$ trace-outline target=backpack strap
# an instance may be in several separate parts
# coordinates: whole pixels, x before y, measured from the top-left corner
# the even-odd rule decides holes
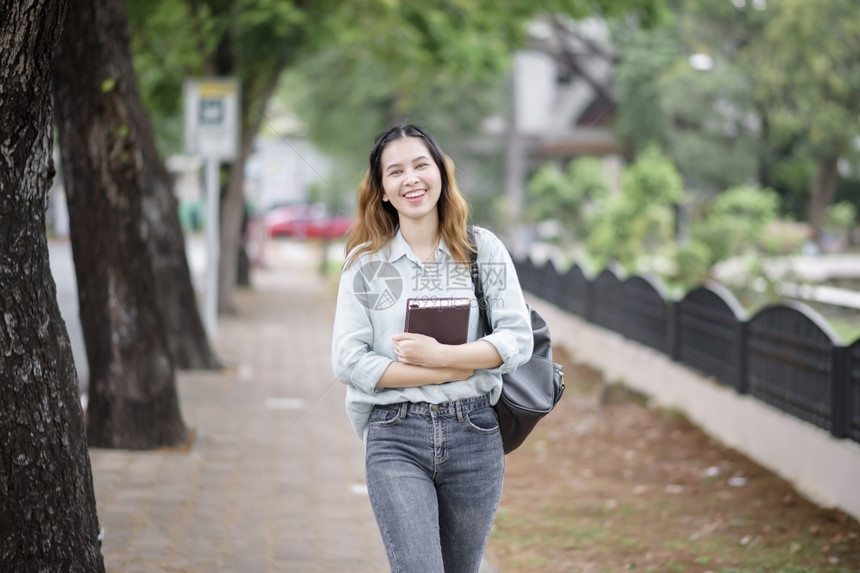
[[[479,268],[477,262],[477,244],[473,225],[468,225],[467,228],[469,238],[472,249],[470,253],[471,275],[475,293],[478,304],[480,321],[483,331],[485,335],[492,333],[492,329],[487,310],[487,304],[484,292]]]

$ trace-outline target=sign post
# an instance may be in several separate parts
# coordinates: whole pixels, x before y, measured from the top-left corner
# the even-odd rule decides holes
[[[239,103],[240,86],[237,78],[194,78],[186,80],[183,87],[184,102],[185,146],[187,155],[202,157],[205,161],[206,217],[206,236],[207,256],[205,296],[203,308],[203,321],[209,337],[215,336],[217,326],[218,288],[218,271],[220,256],[220,207],[219,162],[234,160],[237,156],[240,124]]]

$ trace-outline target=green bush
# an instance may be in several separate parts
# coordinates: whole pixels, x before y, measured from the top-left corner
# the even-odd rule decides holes
[[[609,193],[609,186],[604,168],[600,158],[584,157],[570,161],[563,172],[556,164],[544,164],[530,179],[527,186],[528,205],[527,210],[528,219],[534,222],[550,220],[559,222],[564,229],[564,238],[569,239],[583,239],[587,234],[587,213],[594,210],[595,204],[601,202]]]
[[[705,211],[702,217],[693,221],[691,232],[693,239],[709,246],[712,253],[712,264],[742,253],[746,250],[758,248],[765,230],[778,216],[779,198],[775,191],[747,186],[738,186],[721,193]]]
[[[589,251],[600,264],[614,259],[629,269],[636,269],[638,261],[646,255],[652,255],[670,249],[674,243],[675,206],[681,199],[683,192],[681,177],[670,160],[652,145],[631,165],[623,171],[621,194],[606,196],[589,222],[589,233],[586,240]]]
[[[655,146],[651,145],[622,173],[622,190],[625,195],[640,204],[676,204],[681,201],[683,194],[683,185],[681,176],[670,159]]]
[[[856,221],[856,208],[851,202],[843,201],[829,206],[826,210],[824,227],[827,232],[838,234],[844,233],[852,229]]]
[[[540,221],[545,219],[558,217],[559,212],[563,213],[577,207],[577,202],[570,199],[567,190],[569,185],[562,170],[556,165],[551,163],[546,163],[539,168],[537,172],[529,179],[526,190],[528,199],[527,214],[532,221]]]
[[[673,285],[677,285],[688,289],[700,285],[709,277],[714,258],[711,250],[708,245],[696,240],[691,240],[677,250],[675,257],[675,272],[670,281]]]

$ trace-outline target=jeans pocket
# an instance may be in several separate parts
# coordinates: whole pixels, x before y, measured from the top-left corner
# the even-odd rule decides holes
[[[469,429],[484,434],[491,434],[499,431],[499,425],[498,418],[495,411],[492,406],[488,406],[468,412],[465,417]]]
[[[376,406],[371,413],[369,425],[375,427],[386,427],[396,425],[401,419],[401,410],[399,406]]]

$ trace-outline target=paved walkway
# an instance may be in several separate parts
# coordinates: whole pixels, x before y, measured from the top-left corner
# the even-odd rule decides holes
[[[230,367],[225,371],[180,373],[178,383],[184,420],[197,437],[189,452],[134,452],[90,450],[99,515],[105,534],[103,552],[109,572],[165,571],[288,572],[387,571],[387,562],[365,490],[362,446],[346,419],[343,403],[345,388],[332,380],[329,355],[334,293],[314,272],[312,261],[258,272],[254,291],[239,295],[239,316],[220,321],[217,336],[217,351]]]
[[[254,274],[254,290],[238,294],[239,315],[220,319],[215,347],[229,367],[223,372],[183,372],[177,379],[184,421],[197,436],[190,451],[127,452],[94,449],[90,451],[99,516],[105,535],[102,548],[108,572],[383,572],[389,569],[365,488],[363,446],[348,422],[344,408],[345,387],[333,381],[330,365],[330,345],[336,287],[316,275],[318,261],[296,245],[284,244],[268,260],[271,266]],[[495,571],[485,562],[482,573]]]

